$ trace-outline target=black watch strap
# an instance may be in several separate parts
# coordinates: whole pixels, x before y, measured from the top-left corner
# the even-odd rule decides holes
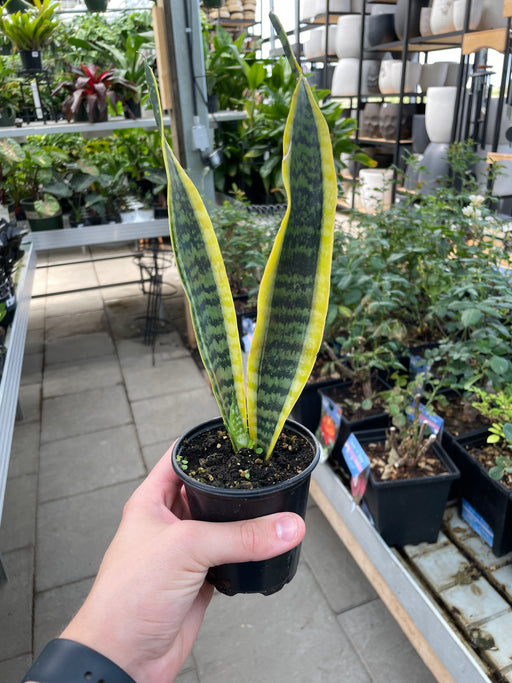
[[[34,681],[38,683],[77,683],[85,681],[89,683],[137,683],[117,665],[106,657],[91,648],[71,640],[59,638],[53,640],[48,643],[23,678],[21,682]]]

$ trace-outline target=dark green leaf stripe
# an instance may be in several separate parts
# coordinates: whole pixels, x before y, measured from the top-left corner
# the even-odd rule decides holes
[[[258,322],[265,324],[264,340],[259,359],[257,395],[257,443],[266,452],[272,442],[278,418],[283,409],[303,354],[311,319],[321,244],[321,229],[324,217],[323,169],[317,125],[305,82],[302,78],[299,84],[289,147],[289,213],[268,310],[261,310],[258,300]]]
[[[168,181],[168,199],[170,210],[170,235],[180,278],[190,304],[191,314],[200,353],[212,383],[212,387],[225,423],[228,428],[234,396],[234,406],[238,406],[240,423],[245,424],[246,412],[241,353],[234,306],[225,269],[212,225],[198,192],[177,161],[164,136],[162,113],[157,84],[152,70],[145,64],[146,76],[155,117],[161,136]]]

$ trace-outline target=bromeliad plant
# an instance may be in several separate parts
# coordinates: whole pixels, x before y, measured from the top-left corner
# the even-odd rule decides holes
[[[310,88],[294,58],[283,30],[276,17],[271,14],[271,19],[281,40],[297,81],[285,130],[282,173],[288,201],[287,210],[266,266],[259,291],[257,323],[248,361],[246,394],[235,311],[224,264],[211,222],[198,192],[179,164],[164,137],[161,107],[155,78],[150,68],[146,66],[149,89],[157,122],[161,134],[168,180],[171,238],[178,269],[190,306],[199,349],[210,378],[221,414],[235,450],[254,448],[268,459],[287,418],[311,371],[321,342],[329,295],[330,272],[337,187],[329,129]]]

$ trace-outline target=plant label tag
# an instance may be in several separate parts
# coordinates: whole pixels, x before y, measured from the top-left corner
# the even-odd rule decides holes
[[[43,120],[44,118],[40,97],[39,92],[37,81],[34,79],[30,82],[30,86],[33,98],[35,110],[36,110],[36,115],[38,120]]]
[[[410,355],[409,367],[412,375],[416,376],[422,375],[425,381],[428,371],[428,367],[426,361],[422,356],[418,355]]]
[[[436,435],[438,440],[441,441],[444,427],[444,420],[436,414],[426,409],[426,408],[421,402],[419,405],[420,412],[419,413],[419,419],[420,423],[425,422],[430,432]],[[412,421],[414,414],[414,408],[412,402],[407,411],[407,417]]]
[[[242,337],[243,349],[245,353],[249,353],[251,346],[254,332],[256,325],[256,321],[249,317],[242,317]]]
[[[321,398],[321,413],[320,422],[316,434],[320,444],[322,452],[321,461],[325,462],[329,456],[336,442],[340,428],[342,412],[341,407],[337,405],[334,401],[322,392],[318,392]]]
[[[350,434],[342,449],[342,453],[346,463],[352,476],[351,483],[351,491],[356,504],[362,500],[367,484],[370,468],[370,462],[363,448],[354,434]]]
[[[462,503],[461,516],[478,535],[492,548],[494,536],[493,530],[489,525],[473,507],[463,498]]]

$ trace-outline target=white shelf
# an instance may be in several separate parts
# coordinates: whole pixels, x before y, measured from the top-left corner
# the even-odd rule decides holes
[[[68,248],[129,241],[137,239],[145,239],[169,235],[169,220],[165,218],[129,223],[116,223],[56,230],[32,232],[28,238],[33,244],[35,250],[53,250],[63,248]]]
[[[0,383],[0,523],[2,513],[14,425],[15,421],[19,387],[23,358],[33,280],[36,263],[36,250],[30,242],[26,242],[22,245],[25,252],[21,265],[21,269],[16,288],[16,301],[17,305],[13,322],[8,331],[6,341],[7,353]]]
[[[107,121],[95,123],[83,122],[51,121],[45,122],[33,122],[20,126],[0,127],[0,138],[9,137],[13,138],[33,135],[72,133],[93,134],[104,133],[108,135],[117,130],[140,128],[148,130],[156,129],[155,121],[152,115],[147,117],[136,119],[112,118]],[[225,110],[208,115],[210,125],[227,121],[243,119],[247,117],[246,111],[233,111]],[[170,117],[166,116],[163,125],[170,127]]]

